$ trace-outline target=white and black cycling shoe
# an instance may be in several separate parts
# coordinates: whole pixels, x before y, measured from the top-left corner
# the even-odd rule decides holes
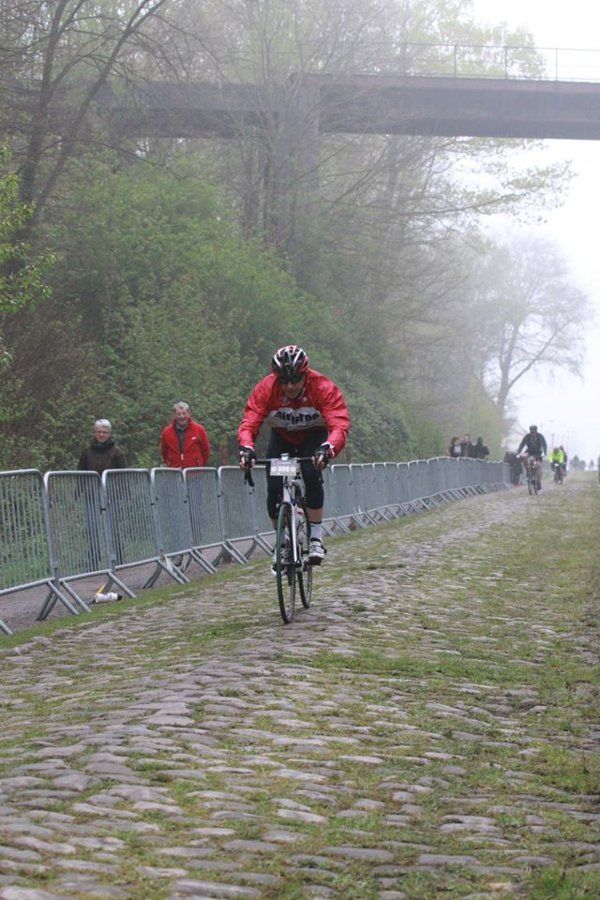
[[[311,538],[309,545],[309,549],[308,560],[311,565],[320,565],[324,558],[327,551],[323,545],[322,541],[316,538]]]

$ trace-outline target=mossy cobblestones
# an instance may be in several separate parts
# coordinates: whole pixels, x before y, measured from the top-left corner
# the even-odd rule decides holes
[[[110,609],[5,641],[0,650],[0,899],[93,898],[399,898],[519,896],[573,898],[600,895],[597,620],[600,565],[600,488],[590,479],[569,479],[562,489],[550,487],[534,499],[518,489],[480,497],[331,542],[326,565],[317,573],[313,605],[286,628],[280,621],[266,561]]]

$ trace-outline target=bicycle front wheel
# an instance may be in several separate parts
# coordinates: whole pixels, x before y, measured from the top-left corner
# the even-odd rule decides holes
[[[299,522],[298,529],[298,544],[299,566],[297,570],[298,583],[301,601],[304,608],[308,609],[310,605],[312,593],[313,575],[313,568],[308,561],[309,539],[309,529],[306,506],[302,505],[303,515]]]
[[[289,624],[293,618],[295,603],[296,577],[292,555],[292,529],[291,522],[292,510],[289,503],[282,503],[279,508],[276,535],[276,573],[278,598],[281,615],[284,623]]]

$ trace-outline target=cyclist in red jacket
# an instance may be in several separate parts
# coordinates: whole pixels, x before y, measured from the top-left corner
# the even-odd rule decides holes
[[[238,432],[240,466],[244,468],[253,465],[256,458],[254,447],[256,438],[263,421],[272,428],[266,455],[272,459],[287,451],[292,457],[312,456],[312,461],[301,463],[310,527],[309,561],[319,566],[325,555],[322,526],[324,494],[320,471],[327,465],[329,460],[339,455],[346,442],[350,425],[349,413],[341,391],[337,385],[316,370],[309,368],[309,360],[304,350],[296,345],[287,345],[276,351],[271,362],[272,372],[260,381],[250,394]],[[270,477],[268,470],[267,510],[275,528],[281,493],[282,478]]]

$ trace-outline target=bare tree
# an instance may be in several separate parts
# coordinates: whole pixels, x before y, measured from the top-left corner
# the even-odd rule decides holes
[[[129,55],[143,53],[142,37],[147,26],[170,0],[107,0],[0,0],[0,43],[5,51],[0,72],[0,92],[4,97],[0,109],[0,124],[5,135],[10,135],[15,158],[19,164],[20,199],[33,210],[25,229],[30,230],[51,196],[70,159],[95,142],[89,124],[93,103],[112,76],[122,75]]]
[[[583,329],[590,316],[588,297],[574,282],[567,265],[550,241],[532,236],[528,236],[491,249],[482,260],[472,311],[481,328],[481,359],[486,386],[499,411],[505,414],[509,396],[515,385],[531,370],[542,368],[550,371],[560,369],[579,375],[583,356]]]

